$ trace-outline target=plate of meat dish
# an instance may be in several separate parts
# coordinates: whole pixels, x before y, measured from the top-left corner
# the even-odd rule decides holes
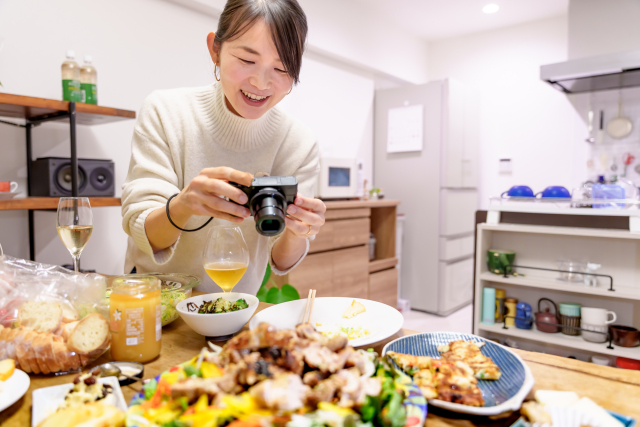
[[[298,325],[295,329],[278,329],[263,322],[254,329],[242,332],[227,342],[223,348],[212,346],[213,352],[206,349],[192,359],[170,369],[143,386],[143,391],[132,398],[127,415],[127,426],[139,426],[244,427],[262,427],[270,424],[285,427],[308,427],[320,425],[363,427],[406,427],[424,425],[427,412],[427,402],[410,377],[394,368],[372,351],[355,350],[344,336],[329,337],[319,333],[309,324]]]
[[[457,333],[437,332],[435,333],[423,333],[400,338],[389,343],[383,348],[383,355],[392,360],[395,365],[411,376],[431,405],[457,412],[484,416],[500,414],[506,411],[519,409],[523,401],[533,386],[534,380],[529,368],[519,356],[506,347],[475,335]]]

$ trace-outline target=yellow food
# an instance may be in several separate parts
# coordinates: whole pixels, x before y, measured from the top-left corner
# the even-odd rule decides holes
[[[1,361],[0,362],[0,381],[5,381],[11,377],[15,369],[15,364],[14,360],[10,359],[6,359]]]
[[[344,318],[350,319],[366,311],[364,305],[359,302],[356,302],[354,299],[351,304],[344,312],[342,316]]]
[[[77,407],[67,408],[54,413],[38,424],[38,427],[73,427],[77,426],[88,427],[119,427],[124,426],[126,414],[122,410],[110,405],[104,405],[97,402],[93,402]]]

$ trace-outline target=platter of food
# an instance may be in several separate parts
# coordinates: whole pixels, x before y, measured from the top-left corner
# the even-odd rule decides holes
[[[33,391],[33,398],[32,427],[37,426],[44,420],[58,412],[82,408],[87,404],[95,402],[101,405],[109,405],[127,411],[127,406],[118,381],[117,377],[100,377],[99,369],[93,371],[80,374],[75,377],[72,383],[38,389]]]
[[[0,362],[0,412],[12,405],[24,395],[30,386],[30,377],[24,372],[15,368],[15,364],[13,360],[9,359],[5,359]]]
[[[338,335],[331,337],[318,333],[311,324],[298,325],[295,329],[279,329],[262,322],[252,330],[244,331],[213,351],[204,350],[196,357],[164,372],[145,385],[142,392],[134,396],[127,413],[127,426],[150,427],[168,425],[176,426],[180,425],[218,427],[257,427],[268,425],[295,427],[310,427],[316,425],[386,427],[418,426],[424,424],[427,412],[426,400],[409,377],[394,368],[372,351],[353,349],[346,337]]]
[[[348,338],[350,345],[356,347],[365,346],[385,339],[397,333],[402,327],[404,319],[398,310],[388,305],[376,301],[339,297],[320,297],[315,299],[310,319],[310,323],[320,332],[327,336],[342,335]],[[263,322],[269,323],[279,329],[291,329],[303,321],[307,299],[302,299],[275,305],[259,312],[251,320],[249,326],[251,330]]]
[[[428,400],[429,404],[456,412],[484,416],[495,415],[511,410],[517,410],[533,386],[534,382],[530,369],[518,355],[501,345],[477,336],[469,334],[442,332],[418,334],[399,338],[387,344],[383,350],[383,355],[389,356],[395,365],[411,376]]]

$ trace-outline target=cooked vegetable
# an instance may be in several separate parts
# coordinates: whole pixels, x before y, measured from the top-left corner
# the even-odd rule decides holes
[[[200,314],[208,314],[225,313],[242,310],[248,307],[247,301],[242,298],[239,299],[235,302],[231,302],[221,297],[213,301],[204,301],[198,308],[198,305],[194,303],[188,303],[187,307],[190,312],[196,311]]]

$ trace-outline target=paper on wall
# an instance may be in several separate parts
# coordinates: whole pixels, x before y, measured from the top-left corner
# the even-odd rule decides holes
[[[423,149],[423,116],[424,108],[422,104],[402,107],[394,108],[388,110],[388,129],[387,152],[392,153],[397,152],[420,151]]]

